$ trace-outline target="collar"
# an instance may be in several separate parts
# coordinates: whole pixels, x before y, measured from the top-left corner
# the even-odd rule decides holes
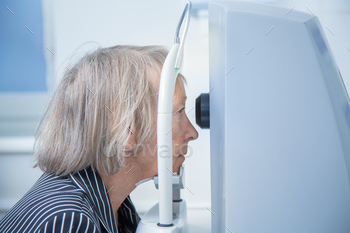
[[[109,197],[105,186],[98,172],[94,170],[91,166],[90,166],[74,174],[69,175],[72,180],[81,190],[85,192],[88,198],[93,206],[92,207],[94,211],[97,215],[100,221],[104,227],[107,231],[113,233],[118,232],[116,224],[115,217]]]

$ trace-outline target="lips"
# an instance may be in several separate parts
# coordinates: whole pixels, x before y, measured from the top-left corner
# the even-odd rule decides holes
[[[187,154],[187,149],[188,145],[187,144],[185,145],[181,145],[181,147],[179,149],[178,153],[179,153],[177,157],[181,157],[179,156],[185,157],[183,156]]]
[[[183,153],[180,155],[186,155],[187,153],[187,151],[188,145],[187,145],[183,147],[182,150]]]

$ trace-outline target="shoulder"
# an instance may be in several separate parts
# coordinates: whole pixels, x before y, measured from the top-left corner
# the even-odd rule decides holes
[[[94,232],[94,228],[99,229],[99,221],[93,212],[87,199],[84,193],[74,185],[66,177],[57,177],[46,174],[43,174],[30,190],[22,197],[0,221],[0,232],[37,232],[41,229],[56,229],[56,227],[64,229],[72,225],[76,229],[88,229],[88,232]],[[69,228],[67,230],[62,232],[68,232]],[[80,232],[78,231],[70,231],[73,232]]]
[[[18,216],[14,215],[15,219],[6,219],[0,222],[0,231],[4,233],[9,232],[19,232],[23,233],[40,232],[68,232],[72,233],[77,232],[101,232],[99,221],[89,214],[84,211],[72,210],[68,208],[53,211],[49,211],[44,213],[37,216],[28,216],[28,218],[24,218],[23,216]]]
[[[76,211],[61,211],[58,213],[56,213],[43,220],[32,232],[68,232],[72,233],[85,232],[102,232],[100,227],[99,222],[97,222],[92,218],[86,215],[85,213]]]

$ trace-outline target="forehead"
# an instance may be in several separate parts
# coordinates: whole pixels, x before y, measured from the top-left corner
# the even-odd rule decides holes
[[[176,81],[176,83],[174,95],[174,105],[183,104],[185,104],[187,98],[186,93],[182,80],[180,80],[179,77]]]
[[[186,93],[183,81],[182,82],[181,78],[177,77],[176,80],[174,94],[174,105],[177,105],[183,103],[184,105],[187,98]],[[149,78],[152,84],[155,88],[158,92],[159,91],[160,75],[160,70],[154,69],[156,68],[152,68],[150,69],[149,70]]]

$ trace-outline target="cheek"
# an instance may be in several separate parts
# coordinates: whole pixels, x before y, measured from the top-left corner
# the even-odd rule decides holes
[[[172,129],[173,134],[173,138],[178,136],[182,134],[181,133],[184,127],[183,128],[184,120],[182,118],[184,117],[180,115],[176,115],[178,116],[174,116],[172,121],[173,131]]]
[[[172,138],[173,142],[173,147],[175,150],[174,152],[173,150],[173,155],[177,155],[179,154],[178,152],[180,147],[183,140],[182,141],[181,131],[182,133],[181,121],[177,120],[173,120]]]
[[[177,156],[181,154],[186,154],[188,149],[186,145],[185,147],[184,141],[186,140],[186,131],[189,127],[188,122],[189,122],[185,114],[185,113],[182,115],[179,114],[173,117],[173,133],[172,135],[174,152],[173,150],[173,156]]]

